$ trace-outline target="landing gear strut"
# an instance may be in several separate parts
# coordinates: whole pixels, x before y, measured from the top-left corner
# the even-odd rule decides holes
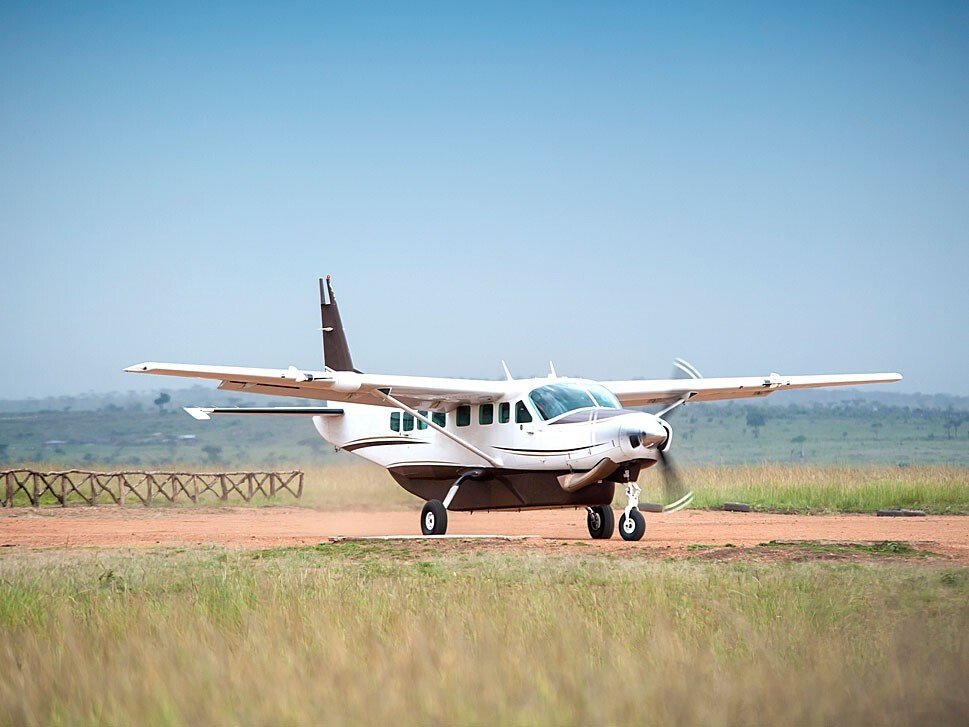
[[[627,497],[627,505],[619,521],[619,529],[621,537],[627,541],[640,541],[645,534],[646,526],[645,518],[638,508],[641,489],[636,482],[627,480],[625,484],[625,493]]]
[[[447,527],[447,511],[455,496],[464,482],[469,479],[477,479],[483,476],[482,470],[471,470],[460,475],[450,488],[443,502],[436,500],[427,501],[423,508],[421,519],[421,528],[423,535],[442,535],[446,533]]]
[[[588,508],[587,521],[588,530],[593,539],[608,539],[612,537],[615,527],[614,513],[609,505],[603,506],[593,506]]]

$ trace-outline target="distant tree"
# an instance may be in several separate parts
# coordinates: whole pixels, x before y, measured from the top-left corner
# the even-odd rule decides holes
[[[0,443],[0,461],[6,461],[7,452],[10,444],[4,443]]]
[[[755,438],[759,438],[759,431],[766,423],[766,419],[763,413],[755,410],[752,410],[747,412],[746,422],[746,426],[753,429]]]
[[[877,439],[879,431],[883,426],[881,422],[876,420],[876,421],[871,422],[870,427],[872,430],[876,439]]]
[[[807,441],[807,437],[802,434],[795,437],[791,440],[795,445],[800,445],[800,456],[802,459],[805,457],[804,448],[803,444]]]
[[[202,448],[202,450],[206,455],[210,463],[216,464],[220,462],[222,451],[222,447],[218,445],[207,445]]]
[[[154,404],[159,408],[159,413],[164,413],[164,406],[168,404],[171,400],[169,393],[162,392],[159,397],[154,400]]]
[[[324,441],[319,437],[309,437],[299,441],[300,445],[308,447],[317,453],[321,452],[324,446]]]

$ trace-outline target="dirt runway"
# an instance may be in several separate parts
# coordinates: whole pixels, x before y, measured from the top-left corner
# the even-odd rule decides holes
[[[134,509],[108,506],[93,508],[16,508],[0,511],[0,547],[112,547],[205,544],[252,548],[321,543],[335,537],[419,535],[419,513],[413,512],[320,511],[295,507]],[[689,545],[754,546],[771,540],[853,542],[903,541],[969,564],[969,517],[937,516],[914,518],[881,518],[867,515],[802,516],[704,511],[687,511],[671,514],[647,514],[647,534],[639,543],[625,543],[617,534],[609,541],[591,541],[586,529],[584,510],[557,510],[501,513],[449,513],[449,535],[511,535],[534,536],[550,546],[562,541],[582,541],[604,550],[639,548],[660,550],[673,556],[686,551]]]

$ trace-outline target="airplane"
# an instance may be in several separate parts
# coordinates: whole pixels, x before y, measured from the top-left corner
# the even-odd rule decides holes
[[[125,368],[127,372],[218,380],[221,390],[318,400],[322,406],[274,407],[188,407],[186,412],[203,421],[216,414],[308,416],[326,442],[385,467],[400,486],[425,501],[420,523],[424,536],[444,536],[449,511],[517,511],[529,509],[585,508],[591,538],[610,539],[616,528],[612,504],[617,484],[624,488],[626,502],[617,528],[625,541],[638,541],[645,535],[646,521],[640,509],[639,472],[660,463],[671,493],[681,495],[680,480],[668,456],[674,433],[668,420],[677,407],[696,402],[765,397],[779,391],[834,386],[888,383],[902,379],[899,373],[872,374],[703,378],[695,368],[678,358],[679,379],[602,381],[558,376],[553,365],[547,378],[514,379],[502,360],[505,380],[489,380],[370,374],[355,369],[329,275],[319,280],[323,344],[324,370],[255,368],[147,362]],[[693,500],[690,492],[665,506],[668,512],[683,508]],[[656,414],[632,408],[653,405],[662,407]]]

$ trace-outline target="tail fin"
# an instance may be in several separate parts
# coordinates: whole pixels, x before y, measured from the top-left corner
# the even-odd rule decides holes
[[[356,371],[353,366],[351,357],[340,315],[330,282],[330,277],[328,274],[325,279],[319,279],[321,306],[324,364],[326,368],[337,371]]]

